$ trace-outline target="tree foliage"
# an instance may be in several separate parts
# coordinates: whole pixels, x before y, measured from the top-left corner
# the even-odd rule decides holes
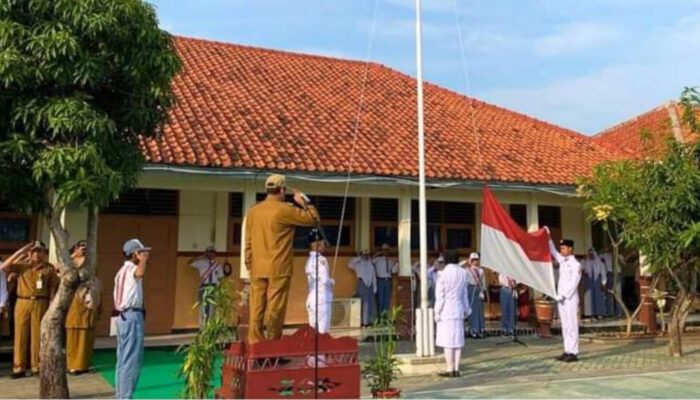
[[[124,191],[135,185],[144,160],[139,147],[143,141],[156,136],[174,102],[171,80],[181,67],[170,35],[159,28],[154,8],[141,0],[1,0],[0,5],[0,197],[16,209],[28,212],[41,213],[47,221],[57,245],[61,284],[42,322],[40,396],[65,398],[69,396],[65,374],[65,354],[61,349],[62,325],[75,289],[81,280],[87,280],[95,272],[97,212]],[[68,254],[70,236],[59,217],[68,204],[88,208],[86,267],[77,272]]]
[[[182,397],[190,399],[200,399],[209,398],[214,388],[213,379],[216,374],[215,369],[219,363],[215,361],[221,359],[223,349],[225,345],[235,340],[236,328],[234,324],[234,316],[232,312],[235,308],[237,297],[231,279],[221,279],[215,287],[206,287],[203,292],[201,302],[213,307],[210,317],[205,320],[203,325],[191,344],[181,346],[177,351],[185,353],[183,364],[178,373],[179,377],[184,379],[185,383]],[[202,304],[198,301],[193,308],[197,308]]]
[[[156,135],[175,99],[169,83],[180,66],[170,35],[159,29],[154,9],[140,0],[4,0],[0,5],[0,192],[18,208],[29,211],[44,211],[54,200],[57,207],[72,204],[101,207],[135,184],[143,159],[138,147],[139,140]],[[47,199],[47,192],[56,198]]]
[[[586,198],[584,208],[589,211],[590,219],[600,221],[618,232],[620,240],[625,242],[627,246],[638,249],[644,256],[652,273],[665,274],[679,287],[674,307],[687,307],[689,298],[695,295],[696,288],[691,285],[692,277],[697,271],[700,254],[700,143],[693,141],[683,143],[669,139],[664,153],[656,157],[603,163],[595,168],[592,177],[580,180],[579,193]],[[700,133],[696,117],[700,99],[695,89],[685,89],[682,99],[685,126],[696,133]],[[676,315],[682,319],[684,315]]]

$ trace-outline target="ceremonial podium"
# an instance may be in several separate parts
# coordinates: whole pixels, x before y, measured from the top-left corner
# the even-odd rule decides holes
[[[312,327],[306,326],[289,336],[284,336],[278,340],[265,341],[249,345],[243,342],[233,342],[223,355],[222,376],[222,386],[216,391],[216,398],[223,399],[233,398],[240,399],[312,399],[317,397],[323,399],[360,399],[360,367],[358,361],[358,347],[356,339],[347,337],[333,338],[328,334],[320,334],[318,338],[318,381],[316,381],[316,372],[314,367],[316,339],[316,333]],[[316,397],[315,390],[319,391]]]

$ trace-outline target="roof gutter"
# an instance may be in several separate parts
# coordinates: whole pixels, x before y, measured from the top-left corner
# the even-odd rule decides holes
[[[256,180],[271,173],[284,173],[294,180],[321,183],[352,183],[385,185],[390,184],[397,184],[418,187],[418,180],[407,177],[393,177],[370,175],[346,175],[323,173],[264,170],[246,169],[221,169],[198,167],[155,164],[145,164],[144,172],[206,176],[247,180]],[[508,191],[544,192],[569,197],[576,197],[576,185],[553,185],[495,181],[491,181],[487,183],[492,189]],[[476,180],[455,180],[431,179],[426,181],[427,189],[481,189],[485,182]]]

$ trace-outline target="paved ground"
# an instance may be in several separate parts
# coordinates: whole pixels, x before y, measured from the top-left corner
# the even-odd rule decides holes
[[[667,345],[660,343],[639,343],[615,345],[581,344],[581,360],[577,363],[564,364],[553,359],[562,352],[558,339],[539,339],[530,337],[524,339],[528,347],[511,344],[497,346],[498,338],[475,341],[468,341],[461,364],[462,377],[457,379],[438,378],[435,373],[427,375],[402,376],[397,383],[407,398],[638,398],[700,398],[700,380],[696,378],[700,372],[700,341],[684,343],[685,358],[671,358],[667,356]],[[363,396],[369,396],[369,391],[364,387]],[[363,358],[370,353],[365,349]]]
[[[468,340],[461,366],[462,378],[454,379],[438,378],[435,373],[441,369],[440,365],[433,366],[434,371],[420,375],[407,375],[399,378],[396,386],[402,389],[406,398],[570,398],[574,399],[593,398],[700,398],[700,340],[687,340],[684,344],[685,358],[668,358],[666,344],[649,342],[645,343],[601,344],[581,343],[581,362],[565,364],[554,361],[553,357],[561,352],[560,339],[540,339],[525,336],[526,347],[510,344],[498,346],[499,338],[480,340]],[[17,380],[8,379],[11,366],[6,353],[0,363],[0,398],[36,398],[38,394],[38,381],[36,377]],[[100,373],[69,378],[71,396],[81,398],[108,398],[113,396],[113,389]],[[372,355],[372,343],[362,343],[360,347],[363,361]],[[412,343],[401,342],[398,349],[404,353],[412,353]],[[364,386],[362,396],[369,397],[369,390]]]

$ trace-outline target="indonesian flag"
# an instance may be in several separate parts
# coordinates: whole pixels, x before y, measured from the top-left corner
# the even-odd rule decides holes
[[[544,228],[532,233],[525,232],[510,216],[492,195],[489,187],[484,187],[483,194],[483,206],[481,232],[481,261],[483,266],[503,274],[534,289],[552,297],[556,297],[551,255],[549,249],[549,236]]]

